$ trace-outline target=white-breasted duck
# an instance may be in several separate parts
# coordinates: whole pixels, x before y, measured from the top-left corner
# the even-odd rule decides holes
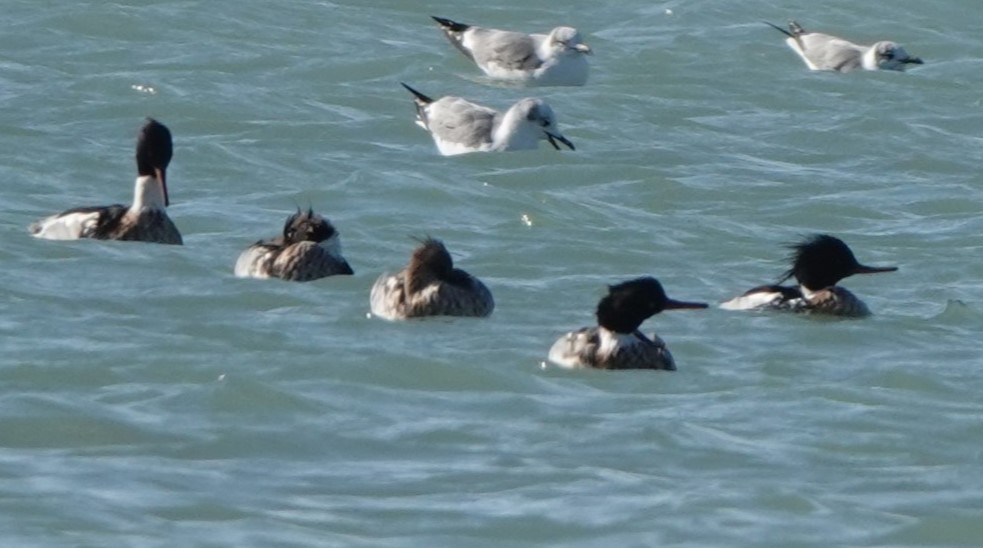
[[[335,275],[350,275],[354,272],[343,256],[338,232],[328,220],[309,209],[304,213],[298,208],[297,212],[289,216],[284,225],[281,235],[270,240],[261,240],[247,248],[238,258],[233,271],[237,277],[278,278],[291,281],[308,281]]]
[[[433,238],[426,238],[413,252],[406,268],[395,274],[385,273],[378,278],[371,289],[370,298],[371,311],[374,315],[391,320],[430,316],[461,316],[482,317],[490,315],[495,307],[491,292],[479,279],[454,266],[451,256],[442,242]]]
[[[173,154],[172,137],[168,127],[149,117],[139,132],[136,148],[136,159],[138,174],[135,184],[133,203],[128,206],[121,204],[74,208],[35,222],[28,228],[32,235],[39,238],[56,240],[93,239],[139,241],[179,245],[183,243],[180,233],[167,214],[166,208],[169,204],[166,171]]]
[[[775,284],[756,287],[735,298],[721,304],[721,308],[731,310],[765,309],[853,317],[867,316],[871,313],[865,303],[846,289],[835,284],[841,280],[855,274],[866,274],[898,271],[896,266],[879,267],[867,266],[858,262],[850,248],[841,239],[825,234],[815,234],[789,247],[793,252],[790,258],[792,265]],[[799,286],[783,286],[779,284],[793,277],[797,280]]]
[[[585,327],[562,336],[551,347],[547,358],[553,363],[570,368],[676,370],[676,364],[664,341],[655,334],[649,339],[638,328],[648,318],[665,310],[682,309],[707,309],[707,303],[677,301],[668,297],[659,281],[653,277],[641,277],[610,286],[608,294],[599,301],[596,312],[598,325],[594,327]]]

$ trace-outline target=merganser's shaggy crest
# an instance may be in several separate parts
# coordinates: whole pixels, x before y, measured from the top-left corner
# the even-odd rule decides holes
[[[491,292],[479,279],[462,270],[455,268],[449,253],[441,241],[428,237],[414,251],[406,268],[395,275],[382,274],[372,287],[370,297],[371,313],[390,320],[427,316],[468,316],[481,317],[490,315],[495,307]]]
[[[591,48],[582,42],[579,32],[574,28],[562,26],[554,28],[549,34],[530,34],[478,27],[459,23],[448,19],[432,16],[451,43],[476,64],[489,77],[530,83],[547,86],[583,86],[587,81],[589,69],[586,56],[592,53]]]
[[[859,45],[837,37],[821,33],[807,32],[795,21],[789,21],[789,31],[769,22],[765,23],[787,35],[786,44],[797,53],[811,70],[821,70],[845,72],[857,69],[872,70],[889,70],[904,71],[909,64],[924,64],[920,58],[910,56],[902,46],[890,41],[881,41],[869,46]]]
[[[106,240],[128,240],[181,245],[182,238],[178,230],[168,216],[165,209],[169,204],[166,180],[166,170],[173,154],[172,138],[169,128],[149,117],[139,133],[136,149],[138,176],[135,183],[133,203],[129,206],[119,204],[107,206],[81,207],[68,210],[33,223],[29,228],[32,235],[42,239],[67,240],[86,238]]]
[[[529,150],[538,148],[539,140],[547,140],[555,149],[560,150],[557,140],[574,151],[575,146],[558,131],[555,115],[548,104],[537,98],[526,98],[519,101],[503,113],[490,108],[475,104],[458,97],[445,97],[435,100],[402,83],[404,87],[413,94],[417,112],[417,124],[430,132],[441,154],[446,156],[474,152]]]
[[[639,331],[640,325],[648,318],[664,310],[677,309],[707,309],[707,303],[683,302],[668,298],[661,284],[654,277],[642,277],[611,286],[608,294],[599,301],[596,313],[598,327],[587,327],[568,333],[557,340],[550,349],[548,359],[558,365],[570,368],[676,370],[675,362],[665,343],[654,333],[651,340]]]
[[[866,304],[847,290],[836,285],[840,280],[855,274],[865,274],[897,271],[897,267],[873,267],[860,264],[848,246],[841,239],[819,233],[789,247],[793,250],[791,268],[783,274],[778,284],[793,277],[799,282],[798,287],[767,285],[753,288],[742,295],[720,305],[722,309],[734,310],[767,309],[852,317],[862,317],[871,314]]]
[[[330,222],[310,209],[306,213],[298,209],[285,223],[281,235],[271,240],[257,242],[245,250],[238,258],[234,272],[237,277],[276,278],[292,281],[308,281],[335,275],[352,275],[353,270],[341,254],[341,245],[338,233]]]

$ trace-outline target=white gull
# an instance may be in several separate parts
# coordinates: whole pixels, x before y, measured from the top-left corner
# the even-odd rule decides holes
[[[522,98],[503,113],[490,108],[472,103],[462,98],[447,96],[435,100],[403,83],[404,87],[413,94],[417,112],[417,124],[430,132],[441,154],[447,156],[473,152],[511,151],[536,149],[540,140],[546,140],[559,151],[559,142],[574,150],[574,145],[558,131],[555,114],[547,103],[537,98]]]
[[[902,46],[890,41],[880,41],[870,46],[859,45],[831,35],[805,31],[796,21],[789,21],[789,31],[768,22],[765,23],[787,35],[786,44],[797,53],[811,70],[821,70],[846,72],[858,69],[869,70],[889,70],[904,71],[909,64],[923,64],[920,58],[910,56]]]
[[[448,19],[432,16],[451,43],[475,63],[487,75],[493,78],[520,81],[546,86],[583,86],[587,81],[589,69],[586,56],[592,53],[591,48],[582,42],[579,32],[571,27],[562,26],[554,28],[549,34],[531,34],[478,27],[460,23]]]

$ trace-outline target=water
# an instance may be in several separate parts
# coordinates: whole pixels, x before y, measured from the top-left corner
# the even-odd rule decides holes
[[[0,538],[9,546],[223,546],[978,545],[983,532],[981,331],[983,327],[981,80],[980,3],[967,0],[928,4],[904,0],[886,6],[851,2],[682,2],[532,2],[467,8],[447,2],[194,2],[42,4],[7,0],[0,47],[0,141],[2,298],[0,302]],[[541,367],[550,344],[564,331],[588,324],[604,285],[647,273],[659,277],[675,298],[718,302],[781,274],[785,243],[819,230],[846,239],[863,263],[900,265],[898,273],[847,279],[876,315],[860,322],[711,311],[666,312],[642,326],[667,340],[679,365],[678,373],[569,371]],[[127,201],[132,191],[134,135],[144,115],[156,115],[174,131],[177,152],[169,174],[173,218],[185,236],[185,247],[33,240],[25,231],[31,220],[72,206]],[[592,80],[583,88],[526,89],[490,84],[443,40],[429,14],[500,27],[545,30],[560,22],[578,26],[594,49]],[[439,158],[429,137],[412,123],[413,107],[399,80],[434,96],[457,94],[500,108],[534,93],[549,100],[576,150]],[[379,273],[403,265],[417,235],[444,238],[458,263],[487,282],[499,305],[491,319],[389,323],[367,317],[369,287]],[[356,276],[301,284],[233,279],[234,258],[250,242],[273,235],[296,206],[313,206],[337,225]],[[892,37],[927,63],[908,73],[811,74],[764,21],[789,19],[862,42]]]

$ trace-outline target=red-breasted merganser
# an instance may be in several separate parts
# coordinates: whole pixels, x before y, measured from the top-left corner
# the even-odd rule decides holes
[[[149,117],[137,136],[136,156],[138,175],[135,183],[133,203],[129,206],[119,204],[107,206],[79,207],[40,220],[29,227],[31,234],[38,238],[58,240],[71,240],[83,238],[138,241],[182,245],[181,234],[165,212],[169,202],[166,180],[166,171],[173,154],[172,137],[169,128]]]
[[[642,277],[610,286],[608,294],[599,301],[596,312],[598,326],[582,328],[568,333],[557,340],[550,349],[547,359],[558,365],[570,368],[676,370],[675,362],[665,343],[654,333],[651,340],[638,330],[640,325],[648,318],[664,310],[708,308],[706,303],[676,301],[668,298],[660,282],[652,277]]]
[[[562,26],[555,28],[547,34],[533,34],[485,28],[464,24],[440,17],[432,17],[438,24],[451,43],[470,59],[487,75],[493,78],[516,81],[545,86],[583,86],[588,78],[589,66],[585,57],[593,52],[583,41],[576,28]]]
[[[866,304],[847,290],[836,285],[841,279],[854,275],[897,271],[898,267],[873,267],[860,264],[848,246],[842,240],[826,234],[812,235],[800,243],[792,245],[791,268],[778,280],[778,284],[793,277],[800,283],[797,287],[776,285],[766,285],[753,288],[742,295],[721,304],[721,308],[731,310],[766,309],[856,317],[861,317],[871,314]]]
[[[292,281],[308,281],[334,275],[352,275],[353,270],[342,255],[339,234],[329,221],[309,208],[307,212],[298,211],[290,216],[285,223],[281,235],[271,240],[259,241],[247,248],[238,258],[234,271],[237,277],[276,278]]]
[[[413,94],[417,112],[417,124],[430,132],[441,154],[447,156],[473,152],[487,152],[529,150],[538,148],[540,140],[547,140],[555,149],[560,150],[557,141],[574,150],[574,145],[558,131],[555,113],[546,102],[537,98],[521,99],[503,113],[487,107],[475,104],[458,97],[445,97],[435,100],[417,91],[404,83],[404,87]]]
[[[443,243],[437,239],[426,238],[414,251],[406,268],[395,274],[384,274],[378,278],[371,290],[370,298],[371,312],[380,317],[391,320],[428,316],[468,316],[481,317],[490,315],[495,307],[491,292],[479,279],[454,266],[450,255]]]

